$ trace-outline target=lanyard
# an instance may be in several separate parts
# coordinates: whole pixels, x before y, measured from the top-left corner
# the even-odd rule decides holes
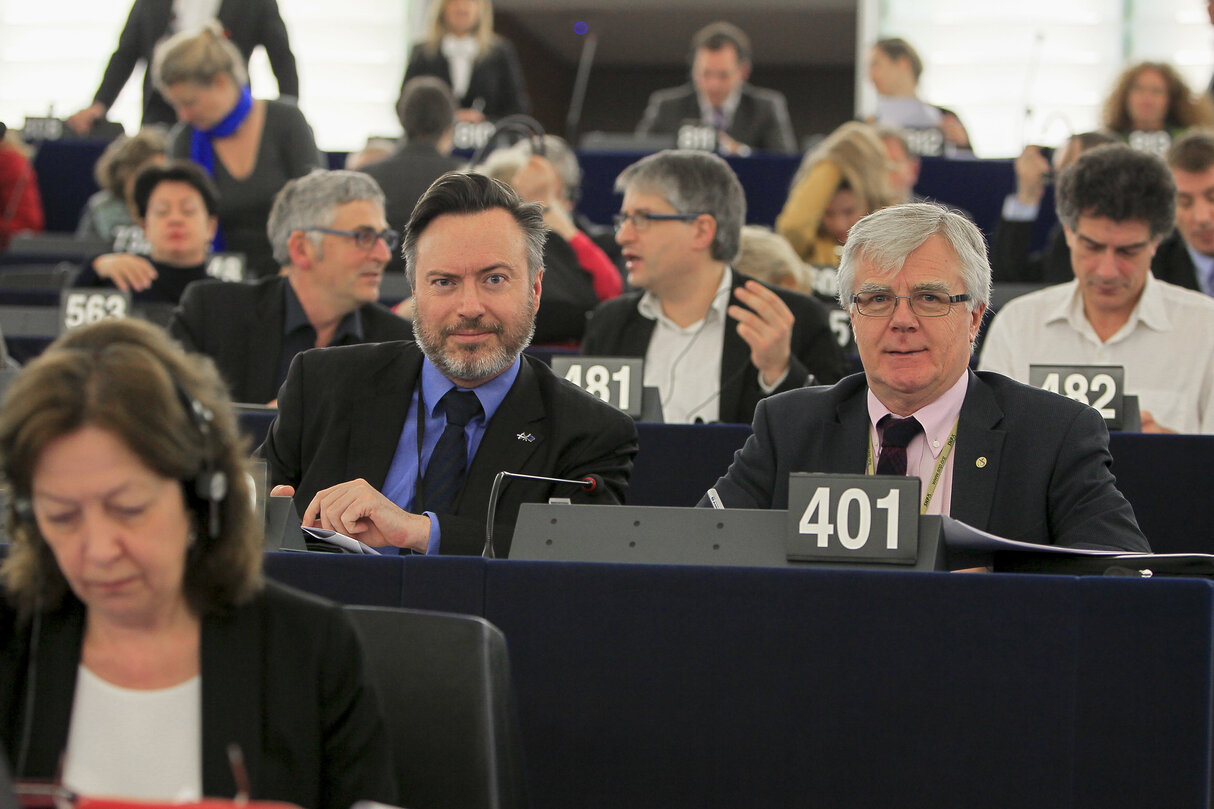
[[[956,441],[957,429],[956,420],[937,461],[934,472],[926,491],[920,510],[920,515],[925,514],[933,497],[951,451]],[[871,428],[868,432],[868,441],[866,459],[866,475],[875,475],[875,468]]]

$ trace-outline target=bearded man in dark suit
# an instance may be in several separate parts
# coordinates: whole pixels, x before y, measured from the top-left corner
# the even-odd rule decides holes
[[[279,397],[279,412],[263,447],[275,495],[293,495],[304,525],[336,530],[373,546],[393,546],[427,553],[478,554],[484,546],[487,504],[498,471],[571,479],[598,476],[593,492],[572,484],[505,478],[493,523],[497,556],[506,555],[521,502],[546,502],[550,496],[570,497],[574,502],[622,503],[637,447],[636,425],[622,412],[552,374],[546,365],[521,353],[530,340],[542,292],[542,248],[546,232],[539,204],[525,203],[506,185],[483,175],[451,173],[437,180],[420,200],[407,227],[404,244],[407,274],[414,290],[413,341],[312,350],[295,358]]]

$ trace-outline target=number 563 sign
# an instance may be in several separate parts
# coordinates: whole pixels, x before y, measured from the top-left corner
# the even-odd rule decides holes
[[[789,530],[788,555],[790,559],[810,561],[855,562],[915,565],[918,551],[918,527],[921,481],[916,477],[792,473],[789,482]]]

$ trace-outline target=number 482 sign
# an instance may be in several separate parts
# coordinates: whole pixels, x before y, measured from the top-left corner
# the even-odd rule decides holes
[[[1029,369],[1029,381],[1031,385],[1062,395],[1095,408],[1106,421],[1108,428],[1114,430],[1121,429],[1124,421],[1124,384],[1125,372],[1123,366],[1077,365],[1033,365]]]
[[[789,481],[789,530],[788,557],[795,560],[900,564],[914,565],[918,551],[918,526],[921,481],[916,477],[793,473]]]

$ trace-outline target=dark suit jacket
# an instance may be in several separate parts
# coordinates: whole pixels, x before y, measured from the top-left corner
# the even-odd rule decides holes
[[[189,351],[210,356],[229,386],[234,401],[262,404],[278,396],[278,373],[285,318],[285,276],[275,276],[252,283],[237,284],[206,280],[188,286],[168,326],[170,333]],[[359,309],[364,338],[367,342],[412,339],[411,324],[377,303],[368,303]]]
[[[390,228],[403,232],[417,201],[435,179],[445,173],[459,169],[464,163],[458,159],[440,153],[433,145],[425,143],[404,144],[391,156],[366,166],[360,169],[375,179],[385,194],[385,215]],[[398,249],[385,269],[390,272],[403,272],[405,267]]]
[[[1012,221],[1000,218],[991,243],[991,263],[995,282],[1043,282],[1049,284],[1065,283],[1074,279],[1070,253],[1062,226],[1057,224],[1051,231],[1047,246],[1038,254],[1030,254],[1031,243],[1036,221]],[[1195,269],[1179,231],[1174,230],[1158,247],[1151,263],[1151,271],[1156,278],[1190,289],[1199,290]]]
[[[149,68],[145,75],[143,91],[144,106],[143,124],[160,123],[172,126],[177,120],[175,112],[167,102],[153,87],[150,66],[155,47],[167,34],[171,18],[173,0],[135,0],[119,39],[117,47],[110,59],[94,99],[110,108],[125,85],[138,61],[143,59]],[[296,63],[290,47],[286,28],[278,8],[277,0],[222,0],[217,17],[247,62],[258,44],[265,47],[282,96],[299,97],[299,84]]]
[[[338,606],[269,582],[261,594],[228,615],[203,618],[200,649],[202,694],[202,784],[205,797],[232,798],[236,790],[226,752],[229,743],[239,743],[252,782],[252,799],[285,801],[310,809],[346,809],[356,800],[366,798],[394,803],[396,790],[387,737],[374,688],[364,671],[362,651],[352,625]],[[67,740],[85,620],[84,606],[69,594],[63,607],[44,615],[39,636],[35,684],[29,681],[30,627],[17,628],[14,614],[0,603],[0,733],[10,762],[16,767],[27,701],[33,689],[33,729],[26,766],[17,776],[49,779],[56,774]]]
[[[495,120],[509,115],[529,112],[529,103],[522,73],[515,49],[510,42],[498,37],[485,54],[474,63],[467,91],[457,102],[460,108],[473,108],[479,100],[481,110],[488,119]],[[432,50],[426,43],[416,43],[413,48],[402,84],[401,94],[406,83],[415,76],[435,76],[451,84],[450,68],[446,58],[440,51]]]
[[[571,485],[514,479],[504,479],[497,508],[494,532],[497,557],[507,556],[519,507],[524,502],[546,502],[550,496],[571,496],[574,502],[610,504],[623,502],[637,446],[636,424],[619,410],[554,375],[544,364],[524,354],[518,378],[488,425],[451,514],[439,514],[442,554],[480,554],[484,545],[488,497],[495,474],[501,471],[574,479],[593,473],[602,476],[606,485],[594,493],[571,492]],[[271,485],[288,484],[296,488],[295,505],[301,514],[318,490],[359,478],[382,490],[399,441],[422,366],[422,350],[413,342],[402,342],[313,350],[296,356],[279,398],[279,411],[261,451],[268,463]]]
[[[1129,504],[1115,486],[1105,424],[1093,408],[989,372],[970,372],[969,386],[961,412],[953,458],[951,517],[1001,537],[1033,543],[1150,551]],[[754,432],[715,487],[725,506],[732,508],[788,508],[788,475],[793,472],[865,473],[868,423],[866,376],[856,373],[830,388],[809,388],[764,400],[756,412]],[[983,467],[975,463],[980,457],[987,460]]]
[[[790,371],[776,393],[803,387],[809,374],[813,374],[819,383],[832,384],[844,374],[844,362],[837,341],[829,325],[828,307],[805,295],[778,288],[771,288],[791,309],[796,321],[791,338]],[[641,315],[637,306],[644,292],[634,291],[602,303],[595,310],[587,327],[580,352],[587,356],[645,357],[657,322]],[[756,404],[764,397],[758,381],[758,370],[750,361],[750,346],[737,334],[737,320],[727,317],[720,373],[719,417],[721,422],[748,423],[752,420]],[[732,285],[734,291],[751,278],[734,270]]]
[[[785,97],[777,91],[743,85],[738,105],[726,134],[735,140],[752,148],[776,152],[792,153],[798,151],[789,116]],[[658,91],[651,95],[642,119],[637,128],[637,135],[676,133],[687,120],[701,121],[701,111],[694,85],[690,84]]]

